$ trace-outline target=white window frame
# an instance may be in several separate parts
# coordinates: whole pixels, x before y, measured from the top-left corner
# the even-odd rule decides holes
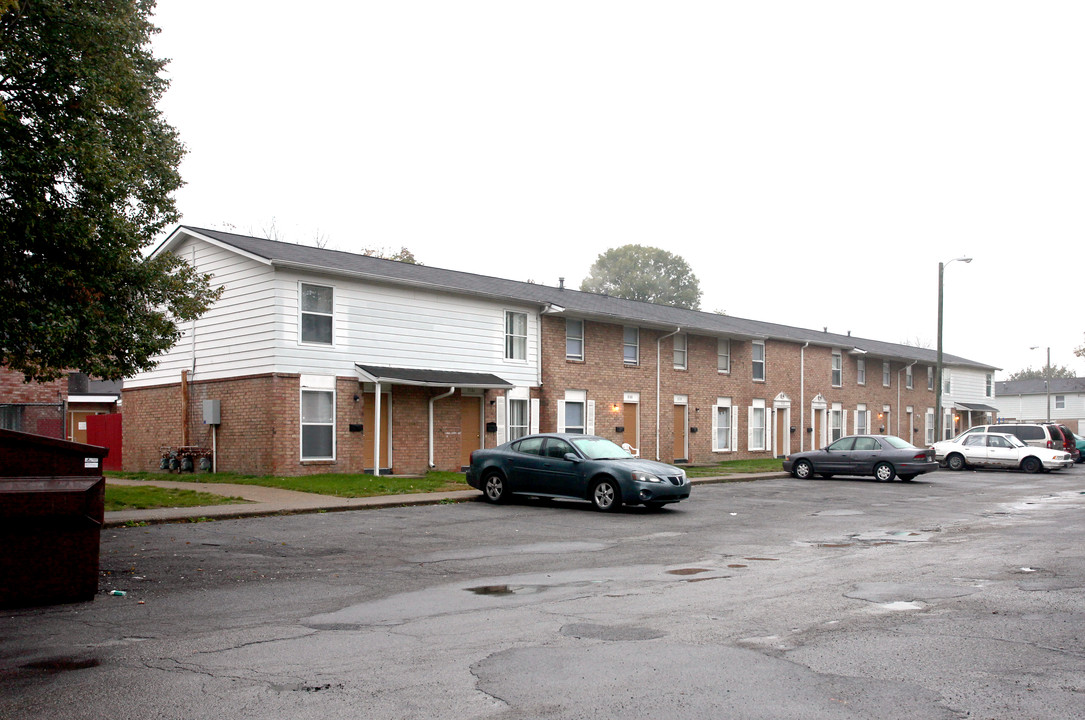
[[[913,390],[914,385],[912,365],[910,363],[905,369],[905,383],[906,389]]]
[[[924,431],[925,443],[927,445],[932,445],[935,441],[934,434],[935,436],[935,412],[933,407],[928,407],[925,412],[924,421],[925,427]]]
[[[311,376],[302,375],[299,392],[299,457],[302,462],[319,461],[334,461],[336,457],[336,413],[337,403],[335,381],[335,377]],[[305,427],[329,427],[331,434],[331,454],[326,456],[306,456],[305,451]],[[304,409],[305,405],[305,398],[307,394],[321,394],[330,395],[331,403],[331,420],[306,420]]]
[[[504,314],[505,326],[505,339],[504,356],[506,360],[527,361],[528,316],[526,312],[506,310]],[[523,317],[523,335],[516,333],[511,321],[518,316]],[[522,356],[517,356],[518,350]]]
[[[843,356],[841,350],[833,350],[831,361],[831,387],[841,387],[843,374]]]
[[[579,430],[584,434],[591,435],[595,434],[595,401],[587,399],[587,390],[566,390],[564,399],[557,402],[557,432],[575,432]],[[579,404],[583,406],[582,415],[584,425],[568,426],[566,413],[569,404]]]
[[[585,325],[584,320],[573,318],[566,318],[566,360],[583,361],[585,351],[584,335]],[[570,352],[570,343],[579,343],[579,352]],[[578,334],[573,329],[577,326],[579,327]]]
[[[730,374],[730,338],[718,338],[717,343],[717,354],[718,360],[717,369],[720,374]]]
[[[623,326],[623,360],[624,364],[632,366],[639,365],[639,328],[634,326]],[[629,356],[629,350],[632,350],[632,357]]]
[[[1054,405],[1056,409],[1065,409],[1065,395],[1055,395]]]
[[[688,336],[682,332],[673,336],[673,366],[675,370],[686,370],[688,367]]]
[[[737,425],[735,421],[734,408],[730,397],[720,397],[712,407],[712,452],[737,452]],[[720,423],[720,411],[725,411],[726,425]],[[721,445],[721,431],[723,435],[723,442]]]
[[[866,386],[866,365],[865,358],[859,357],[856,362],[857,364],[857,385]]]
[[[764,399],[753,399],[753,404],[748,409],[748,450],[752,452],[766,450],[768,445],[767,438],[768,431],[767,410]]]
[[[891,363],[888,361],[883,361],[882,365],[883,375],[883,387],[891,387]]]
[[[751,371],[752,380],[756,382],[766,382],[766,350],[764,341],[753,341],[751,345],[751,356],[752,360]],[[760,359],[758,359],[758,348],[760,348]],[[757,371],[760,364],[760,378]]]
[[[828,443],[831,443],[846,435],[846,416],[841,403],[832,403],[829,412]],[[834,437],[834,431],[839,432]]]
[[[870,430],[869,425],[870,415],[865,404],[858,404],[855,411],[854,424],[854,434],[869,434]]]
[[[335,341],[335,287],[331,285],[325,285],[316,283],[298,282],[298,344],[328,347],[334,347]],[[305,290],[308,287],[324,289],[331,291],[331,310],[327,312],[305,308]],[[305,338],[305,316],[310,316],[322,318],[326,317],[330,319],[329,337],[327,341]]]
[[[993,374],[988,372],[985,376],[985,397],[989,398],[993,397]]]

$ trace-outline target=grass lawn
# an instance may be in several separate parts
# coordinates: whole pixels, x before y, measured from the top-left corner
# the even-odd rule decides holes
[[[760,458],[756,459],[726,461],[711,465],[686,466],[687,476],[694,478],[721,476],[736,474],[768,472],[782,472],[782,460],[778,458]]]
[[[105,491],[105,511],[113,511],[170,507],[191,507],[226,504],[246,503],[244,499],[188,490],[147,486],[111,486],[107,484]]]
[[[404,477],[378,476],[363,474],[323,474],[291,477],[242,475],[231,473],[137,473],[111,472],[106,476],[138,480],[168,480],[203,483],[230,483],[273,487],[340,497],[361,497],[447,491],[468,489],[463,473],[449,472],[430,472],[423,476]]]

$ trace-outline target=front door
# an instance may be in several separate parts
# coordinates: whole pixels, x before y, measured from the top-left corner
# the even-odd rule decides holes
[[[813,412],[813,426],[810,449],[817,449],[820,445],[823,436],[825,409],[815,409]]]
[[[673,447],[672,451],[674,460],[676,461],[688,459],[687,452],[687,405],[674,405],[674,423],[673,427],[674,433]]]
[[[365,435],[363,459],[364,466],[368,470],[374,470],[374,449],[373,434],[376,430],[375,413],[375,395],[371,397],[367,395],[363,413],[363,426]],[[381,437],[380,444],[380,463],[382,468],[388,468],[392,467],[391,452],[390,401],[390,393],[381,393],[380,430]]]
[[[70,427],[69,429],[70,435],[69,439],[78,443],[87,443],[87,416],[97,414],[93,412],[76,412],[74,411],[70,413]]]
[[[789,454],[790,447],[789,418],[789,409],[785,408],[780,408],[775,411],[776,421],[775,425],[774,452],[774,457],[783,457]]]
[[[461,466],[466,467],[470,465],[470,456],[472,452],[482,447],[481,434],[481,397],[463,396],[461,400]]]
[[[622,435],[623,442],[628,444],[639,451],[639,421],[638,404],[634,403],[625,403],[623,406],[623,423],[624,431]]]

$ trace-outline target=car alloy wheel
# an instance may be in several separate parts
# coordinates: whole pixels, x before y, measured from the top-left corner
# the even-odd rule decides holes
[[[888,463],[882,462],[877,465],[874,469],[875,477],[880,481],[885,482],[892,481],[895,477],[895,472],[892,466]]]
[[[504,479],[499,473],[494,472],[487,475],[484,479],[483,486],[485,499],[492,503],[502,503],[505,499],[506,493]]]
[[[591,498],[593,505],[598,511],[609,512],[616,510],[622,503],[621,494],[620,489],[615,481],[610,479],[603,479],[596,483],[592,489]]]
[[[812,476],[813,472],[811,464],[805,460],[800,460],[793,466],[793,473],[796,478],[801,479],[808,479]]]

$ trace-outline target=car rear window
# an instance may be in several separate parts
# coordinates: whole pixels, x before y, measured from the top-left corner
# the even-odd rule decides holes
[[[915,446],[900,437],[890,435],[883,438],[885,442],[886,442],[894,448],[899,449],[915,448]]]

